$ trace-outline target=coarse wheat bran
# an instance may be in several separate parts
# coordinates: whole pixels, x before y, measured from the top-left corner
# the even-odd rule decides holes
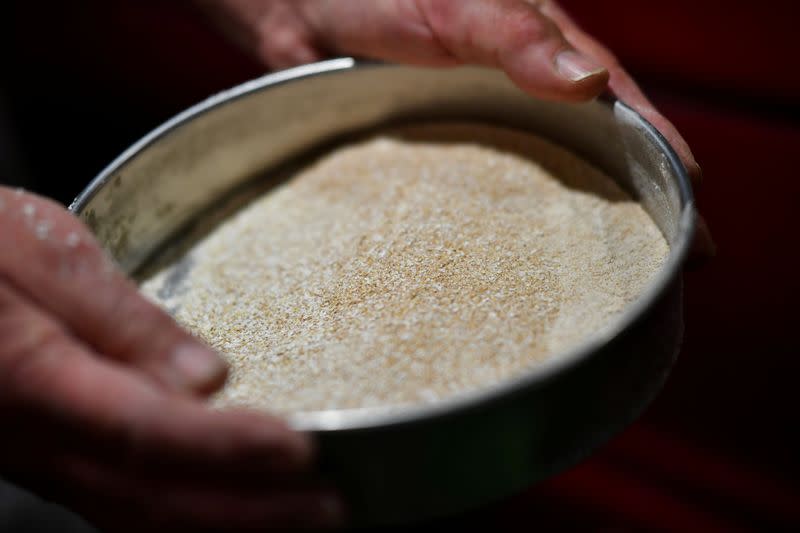
[[[568,152],[527,133],[474,124],[434,124],[402,128],[333,151],[236,213],[192,247],[187,259],[143,282],[142,292],[172,311],[178,321],[225,355],[231,366],[230,381],[214,400],[217,405],[243,404],[283,413],[357,407],[390,407],[438,400],[508,378],[560,353],[601,329],[639,294],[668,256],[668,245],[648,215],[609,178]],[[164,291],[164,284],[181,269],[181,291]]]

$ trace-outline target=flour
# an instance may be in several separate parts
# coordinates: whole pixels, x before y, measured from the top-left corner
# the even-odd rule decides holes
[[[225,355],[231,366],[230,381],[214,401],[219,405],[248,405],[282,413],[357,407],[386,407],[433,402],[507,379],[560,354],[603,328],[640,294],[667,258],[669,247],[650,217],[608,177],[568,152],[530,134],[477,124],[441,124],[404,128],[336,149],[246,206],[191,248],[186,259],[143,282],[142,292],[173,312],[178,321]],[[167,291],[164,285],[177,268],[185,269],[181,291]]]

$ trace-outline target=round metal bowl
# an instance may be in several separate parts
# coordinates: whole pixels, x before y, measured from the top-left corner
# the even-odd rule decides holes
[[[516,492],[573,464],[635,419],[662,386],[679,348],[682,333],[681,270],[693,232],[695,216],[691,188],[683,165],[659,133],[623,102],[606,99],[579,105],[539,101],[520,92],[501,73],[474,67],[440,70],[370,63],[341,58],[271,74],[214,96],[177,116],[134,145],[102,172],[74,202],[70,209],[86,222],[123,269],[132,274],[202,214],[249,181],[312,149],[346,135],[398,121],[453,119],[482,121],[532,131],[571,150],[605,171],[642,203],[671,245],[669,260],[647,289],[610,327],[542,366],[497,386],[438,403],[396,411],[346,410],[295,414],[289,418],[294,427],[317,435],[323,471],[345,492],[357,524],[396,523],[460,511]]]

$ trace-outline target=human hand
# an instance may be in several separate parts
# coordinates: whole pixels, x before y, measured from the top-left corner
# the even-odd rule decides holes
[[[209,408],[203,400],[225,381],[226,367],[217,355],[177,326],[170,317],[141,297],[134,284],[112,266],[86,227],[55,203],[33,195],[0,187],[0,404],[0,474],[81,513],[94,524],[108,531],[141,531],[149,528],[174,531],[238,530],[258,527],[329,526],[340,520],[338,497],[314,478],[311,468],[312,450],[308,437],[292,431],[279,419],[241,410],[220,411]]]
[[[553,0],[378,0],[366,2],[359,0],[195,0],[219,16],[214,17],[231,36],[269,68],[284,68],[318,60],[332,54],[350,54],[425,66],[451,66],[469,63],[502,69],[520,88],[540,98],[567,101],[590,100],[608,88],[653,124],[665,137],[679,155],[693,180],[699,183],[701,171],[688,145],[669,120],[659,113],[612,53],[604,46],[585,32]],[[713,245],[705,225],[701,219],[695,245],[695,259],[713,255]]]

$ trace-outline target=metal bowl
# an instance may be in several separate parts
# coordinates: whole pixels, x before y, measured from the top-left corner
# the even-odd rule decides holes
[[[571,150],[607,172],[641,202],[671,245],[670,258],[647,289],[608,329],[533,370],[495,386],[432,405],[412,407],[400,411],[346,410],[294,414],[289,423],[318,437],[322,468],[346,494],[357,524],[396,523],[456,512],[506,496],[577,462],[638,416],[662,385],[678,351],[682,335],[681,268],[693,233],[695,217],[691,188],[684,168],[661,134],[623,102],[606,99],[579,105],[539,101],[524,94],[499,73],[476,67],[439,70],[370,63],[341,58],[271,74],[212,97],[173,118],[134,145],[103,171],[74,202],[70,209],[91,227],[101,242],[127,272],[134,273],[160,248],[176,239],[193,220],[243,184],[316,147],[347,134],[402,120],[471,119],[532,131]]]

